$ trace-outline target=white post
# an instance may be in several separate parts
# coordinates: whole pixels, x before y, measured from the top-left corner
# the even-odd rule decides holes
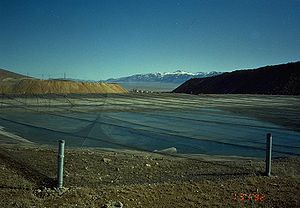
[[[58,158],[58,167],[57,174],[58,188],[62,188],[63,186],[63,177],[64,161],[64,151],[65,141],[63,140],[59,140]]]
[[[269,133],[267,134],[266,147],[266,174],[267,176],[271,176],[271,165],[272,149],[272,137],[271,133]]]

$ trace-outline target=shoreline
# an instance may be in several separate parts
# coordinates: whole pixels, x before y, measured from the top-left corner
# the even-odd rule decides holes
[[[66,151],[77,152],[87,152],[110,153],[114,153],[118,154],[119,153],[124,154],[139,155],[144,156],[146,155],[156,157],[165,156],[174,158],[183,159],[200,160],[210,162],[224,162],[245,161],[262,161],[265,159],[263,158],[251,157],[247,157],[235,155],[217,155],[190,153],[171,153],[173,152],[168,153],[163,150],[157,151],[144,151],[140,150],[122,149],[111,148],[91,147],[83,147],[65,146]],[[15,134],[11,141],[18,141],[16,142],[7,142],[2,143],[1,136],[1,126],[0,128],[0,148],[4,146],[11,148],[25,148],[39,150],[56,150],[58,147],[58,145],[39,144],[35,143],[23,138],[17,138],[20,137]]]
[[[4,127],[0,126],[0,144],[2,144],[2,142],[7,143],[7,142],[9,143],[13,142],[11,143],[19,143],[34,144],[34,142],[31,142],[31,141],[24,138],[13,133],[6,131]]]

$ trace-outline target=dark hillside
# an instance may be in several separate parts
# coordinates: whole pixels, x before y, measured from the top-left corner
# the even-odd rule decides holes
[[[173,92],[178,93],[199,94],[203,93],[204,94],[262,94],[295,95],[300,95],[300,62],[291,63],[271,66],[262,67],[257,69],[245,70],[239,70],[228,73],[225,73],[217,76],[204,78],[197,78],[191,79],[187,81],[174,90]]]

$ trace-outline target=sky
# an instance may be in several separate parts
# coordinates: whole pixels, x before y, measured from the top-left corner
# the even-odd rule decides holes
[[[0,0],[0,68],[41,78],[54,78],[63,77],[64,72],[68,78],[95,80],[101,80],[126,76],[139,73],[160,72],[170,72],[178,70],[183,70],[191,72],[210,71],[229,71],[297,61],[300,61],[300,0],[150,0],[35,0]]]

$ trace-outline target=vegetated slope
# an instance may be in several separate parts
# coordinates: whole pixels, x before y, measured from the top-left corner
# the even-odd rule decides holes
[[[239,70],[228,73],[224,73],[220,75],[212,77],[202,78],[197,78],[191,79],[187,81],[174,90],[175,93],[204,94],[262,94],[295,95],[300,95],[300,62],[293,63],[283,64],[278,65],[261,67],[261,68],[249,70]]]
[[[124,93],[128,92],[124,88],[117,84],[105,83],[78,82],[71,81],[53,80],[42,80],[31,78],[11,72],[4,70],[0,70],[0,93],[9,94],[80,94],[103,93]]]

